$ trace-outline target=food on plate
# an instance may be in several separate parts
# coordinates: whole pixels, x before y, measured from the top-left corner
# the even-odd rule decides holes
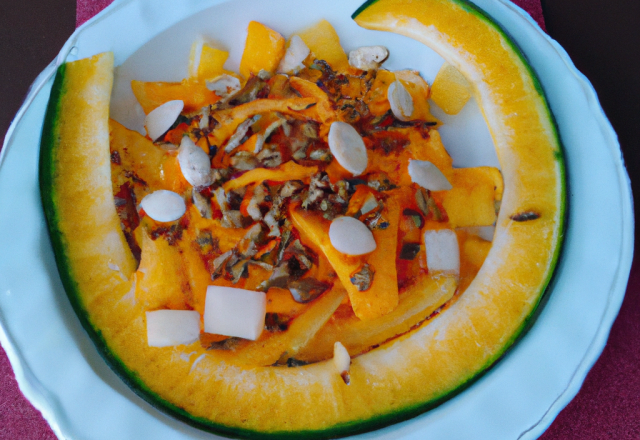
[[[456,68],[445,61],[438,72],[433,82],[431,90],[430,99],[435,103],[446,113],[450,115],[454,115],[459,113],[471,97],[471,91],[469,83],[466,79]]]
[[[109,363],[136,392],[156,406],[193,425],[227,435],[280,438],[284,435],[332,437],[370,430],[414,416],[460,391],[500,357],[528,323],[550,279],[557,258],[563,230],[564,182],[562,155],[555,127],[537,80],[516,47],[485,14],[461,0],[379,0],[365,4],[352,16],[360,26],[409,35],[440,51],[444,58],[467,78],[493,135],[501,167],[454,168],[437,131],[439,123],[429,112],[429,86],[418,72],[385,70],[386,48],[376,43],[346,53],[334,28],[325,20],[288,38],[261,23],[251,20],[238,72],[224,69],[228,54],[200,39],[193,44],[187,78],[178,83],[132,81],[132,90],[146,115],[145,136],[108,118],[114,55],[107,53],[62,65],[55,79],[43,129],[40,180],[43,202],[61,277],[75,311]]]

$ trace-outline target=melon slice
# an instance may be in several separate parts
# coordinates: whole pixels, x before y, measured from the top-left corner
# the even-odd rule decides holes
[[[277,32],[255,21],[251,21],[248,26],[248,33],[239,69],[241,74],[247,79],[252,75],[257,75],[262,69],[270,73],[274,73],[285,53],[285,39]]]
[[[354,312],[358,318],[365,320],[373,319],[391,312],[398,303],[398,291],[397,276],[395,264],[389,264],[389,256],[395,259],[397,243],[397,237],[400,209],[398,203],[392,198],[388,198],[383,214],[389,223],[387,228],[372,231],[376,246],[375,250],[367,255],[347,256],[334,247],[329,236],[330,222],[315,212],[307,211],[295,205],[290,205],[290,218],[293,224],[300,233],[303,243],[324,254],[331,264],[348,293]],[[355,282],[358,272],[369,278],[369,284],[365,287]]]
[[[184,80],[180,82],[146,82],[134,80],[131,83],[132,91],[140,104],[145,114],[148,114],[156,108],[169,101],[176,100],[180,100],[184,102],[184,111],[188,113],[198,112],[204,107],[215,103],[220,99],[215,93],[207,88],[205,83],[188,80]]]
[[[439,106],[446,114],[453,115],[459,113],[471,97],[471,90],[469,84],[462,74],[453,66],[446,62],[444,62],[434,80],[431,90],[430,96],[431,100]]]
[[[327,358],[333,349],[334,343],[339,341],[346,347],[351,356],[359,355],[374,346],[405,333],[426,319],[436,310],[452,298],[458,285],[456,277],[447,275],[424,276],[400,296],[398,305],[392,312],[369,321],[363,321],[354,316],[341,320],[332,321],[322,328],[296,356],[297,359],[308,362],[312,362]]]
[[[539,84],[520,52],[496,24],[474,6],[462,0],[379,0],[366,3],[353,15],[357,23],[368,28],[405,34],[433,47],[468,78],[493,134],[504,177],[504,191],[493,244],[482,269],[464,294],[429,323],[351,359],[348,386],[339,375],[332,359],[294,368],[233,365],[198,343],[183,346],[187,357],[176,356],[175,348],[148,347],[143,305],[129,300],[136,263],[128,248],[115,209],[110,178],[108,111],[112,76],[112,55],[106,54],[60,66],[55,80],[43,130],[40,181],[43,203],[62,281],[80,320],[110,364],[132,388],[152,404],[196,426],[230,436],[277,438],[296,436],[304,438],[326,438],[366,431],[415,416],[465,388],[503,354],[527,325],[549,281],[558,257],[562,235],[565,198],[564,171],[559,139]],[[179,97],[153,96],[158,104]]]
[[[346,72],[349,68],[348,58],[341,45],[339,36],[333,27],[328,21],[323,19],[312,26],[302,31],[297,34],[310,50],[315,59],[325,60],[334,70],[341,72]]]

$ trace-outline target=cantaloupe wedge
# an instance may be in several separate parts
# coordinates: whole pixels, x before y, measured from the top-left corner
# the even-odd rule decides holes
[[[248,33],[243,54],[240,65],[240,72],[246,79],[251,75],[257,75],[262,69],[270,73],[274,73],[285,52],[285,39],[279,33],[256,21],[251,21],[248,26]]]
[[[189,113],[199,112],[204,107],[215,103],[220,99],[215,93],[209,90],[203,82],[188,80],[184,80],[178,83],[164,82],[146,82],[133,80],[131,84],[132,91],[146,114],[168,101],[176,100],[180,100],[184,101],[184,112]]]
[[[438,72],[432,86],[430,96],[431,100],[437,104],[444,112],[450,115],[454,115],[459,113],[469,100],[471,96],[471,88],[465,77],[454,67],[447,62],[445,62]]]
[[[316,59],[324,60],[330,65],[333,70],[340,72],[346,72],[349,68],[348,58],[341,45],[339,36],[333,27],[328,21],[323,19],[319,21],[314,25],[299,32],[297,34],[309,48]]]
[[[192,45],[189,60],[188,70],[190,78],[203,82],[207,80],[211,80],[226,72],[223,66],[229,57],[229,53],[209,45],[199,38]]]

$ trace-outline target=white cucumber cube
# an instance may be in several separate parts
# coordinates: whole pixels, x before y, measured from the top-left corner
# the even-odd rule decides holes
[[[429,272],[443,272],[451,274],[459,275],[460,271],[460,257],[457,236],[453,230],[447,229],[441,230],[427,230],[424,234],[424,239],[427,257],[427,264]]]
[[[154,347],[162,347],[179,345],[192,343],[198,340],[200,332],[200,315],[197,311],[181,310],[157,310],[146,312],[147,330],[147,335],[148,345]]]
[[[218,286],[208,286],[205,302],[204,321],[204,331],[208,333],[245,338],[251,340],[257,340],[264,327],[266,308],[266,293],[235,288]]]

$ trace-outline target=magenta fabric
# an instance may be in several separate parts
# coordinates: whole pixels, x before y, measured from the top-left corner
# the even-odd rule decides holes
[[[589,374],[581,390],[574,400],[564,409],[541,439],[546,440],[556,440],[613,438],[621,440],[640,439],[640,352],[640,296],[640,265],[635,261],[623,306],[612,330],[609,341],[602,355]],[[21,394],[4,350],[0,350],[0,439],[11,439],[44,440],[55,439],[53,432],[42,416]],[[81,25],[110,4],[112,0],[77,0],[77,26]],[[542,29],[546,31],[540,0],[512,0],[535,19]]]
[[[108,6],[114,0],[77,0],[76,17],[76,27],[78,27],[94,16]],[[537,1],[539,0],[532,0]]]

